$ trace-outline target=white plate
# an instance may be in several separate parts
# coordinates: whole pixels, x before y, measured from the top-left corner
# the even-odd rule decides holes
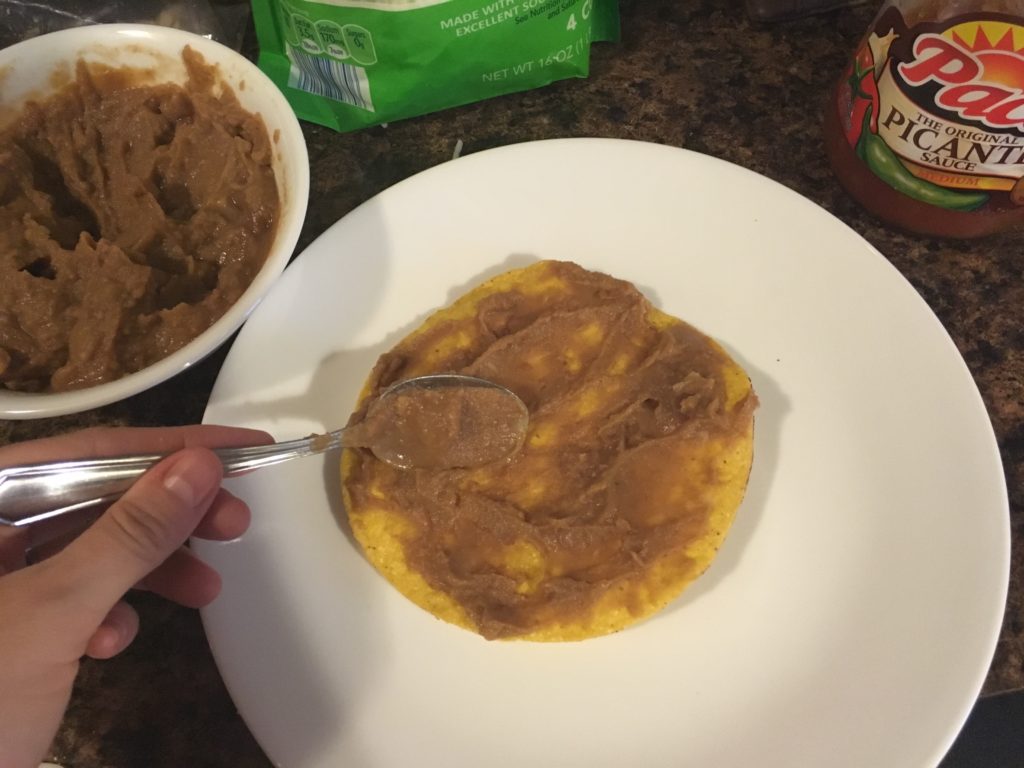
[[[236,705],[273,762],[285,767],[342,766],[347,768],[580,766],[933,767],[950,744],[980,688],[997,640],[1008,584],[1009,520],[1005,484],[991,426],[971,376],[939,321],[893,267],[850,229],[803,198],[744,169],[675,148],[606,140],[564,140],[506,147],[445,164],[389,189],[333,226],[294,263],[245,326],[222,370],[204,420],[270,429],[280,440],[343,424],[374,359],[433,311],[492,274],[542,258],[566,259],[634,281],[661,307],[720,339],[749,372],[761,399],[750,488],[727,541],[710,570],[664,613],[619,634],[575,644],[493,643],[432,618],[396,593],[362,558],[340,521],[336,456],[295,462],[248,476],[231,486],[253,506],[253,528],[240,542],[196,546],[224,574],[225,592],[203,615],[215,657]]]

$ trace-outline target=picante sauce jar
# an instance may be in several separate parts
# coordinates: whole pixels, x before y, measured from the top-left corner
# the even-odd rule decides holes
[[[929,235],[969,238],[1024,227],[1024,0],[887,0],[838,82],[826,106],[824,124],[826,150],[839,182],[869,211],[896,227]]]

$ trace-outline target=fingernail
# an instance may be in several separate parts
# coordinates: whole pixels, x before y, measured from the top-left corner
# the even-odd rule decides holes
[[[195,490],[192,483],[186,478],[188,459],[178,460],[165,477],[163,481],[164,487],[184,505],[191,507],[197,502]]]

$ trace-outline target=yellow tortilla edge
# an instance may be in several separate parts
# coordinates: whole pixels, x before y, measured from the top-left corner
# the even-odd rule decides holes
[[[753,415],[743,436],[720,452],[718,478],[726,478],[712,488],[716,499],[703,536],[694,540],[684,551],[674,551],[635,577],[630,577],[611,587],[584,616],[504,639],[516,641],[549,642],[577,641],[614,633],[657,614],[682,594],[710,566],[725,539],[745,494],[753,457]],[[368,561],[405,597],[439,619],[479,634],[479,629],[461,605],[449,595],[431,586],[420,573],[411,568],[406,561],[401,521],[384,508],[363,509],[353,516],[348,480],[357,459],[356,451],[346,448],[341,457],[342,495],[352,531]],[[563,283],[555,276],[532,284],[527,278],[542,270],[547,262],[540,262],[493,277],[457,299],[454,303],[433,313],[402,341],[410,341],[436,327],[439,322],[457,321],[474,313],[480,300],[498,291],[519,290],[534,294],[558,288]],[[727,362],[724,371],[727,411],[737,407],[751,394],[752,386],[748,375],[716,341],[708,337]],[[648,304],[648,320],[659,329],[685,322]],[[358,406],[369,396],[372,387],[368,378],[359,395]],[[628,603],[642,603],[642,610],[630,610]]]

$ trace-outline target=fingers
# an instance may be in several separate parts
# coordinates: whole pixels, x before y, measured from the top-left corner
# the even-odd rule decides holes
[[[226,490],[221,488],[218,492],[210,509],[193,532],[193,536],[205,539],[220,541],[229,541],[242,536],[249,527],[251,516],[249,507],[241,500]]]
[[[212,602],[220,592],[221,580],[219,574],[188,549],[182,547],[150,574],[137,586],[190,608],[200,608]],[[209,510],[194,530],[193,536],[210,540],[227,541],[240,537],[248,528],[251,516],[247,504],[222,488],[218,492]]]
[[[124,650],[132,641],[138,633],[139,625],[139,617],[135,610],[125,602],[119,601],[112,608],[92,635],[86,646],[85,654],[95,659],[109,659]]]
[[[95,428],[39,440],[0,447],[0,467],[66,459],[105,457],[139,453],[169,454],[188,447],[221,447],[269,444],[274,439],[264,431],[212,425],[191,425],[171,428]]]
[[[207,513],[218,493],[223,471],[219,459],[207,448],[187,448],[165,459],[148,472],[77,539],[52,558],[51,562],[61,561],[59,569],[52,570],[63,575],[70,599],[91,607],[102,615],[126,592],[160,565],[183,544]]]
[[[136,586],[188,607],[197,608],[207,605],[219,594],[221,583],[219,574],[199,559],[189,550],[183,547],[174,552],[141,581]],[[72,542],[95,517],[91,516],[78,526],[51,526],[45,531],[36,529],[44,526],[34,526],[26,531],[0,529],[0,575],[25,567],[25,551],[30,550],[33,563],[56,555]],[[224,541],[239,538],[249,526],[250,513],[246,504],[226,490],[219,488],[209,509],[197,525],[192,535],[207,539]],[[91,653],[96,659],[105,657]],[[96,641],[107,643],[109,639]],[[102,638],[111,633],[104,632]]]
[[[30,564],[48,558],[60,551],[98,518],[103,511],[99,509],[93,510],[89,509],[39,522],[24,529],[27,539],[27,559]]]
[[[189,608],[199,608],[209,604],[217,597],[221,588],[221,578],[217,572],[187,549],[183,548],[175,552],[161,565],[146,577],[139,586]]]
[[[61,551],[99,517],[101,512],[81,511],[76,513],[37,523],[25,529],[19,529],[0,527],[0,570],[7,564],[7,572],[26,565],[25,560],[36,562],[51,557]],[[224,489],[220,489],[206,514],[191,535],[208,540],[229,541],[241,537],[248,528],[251,517],[249,508],[243,501]]]

